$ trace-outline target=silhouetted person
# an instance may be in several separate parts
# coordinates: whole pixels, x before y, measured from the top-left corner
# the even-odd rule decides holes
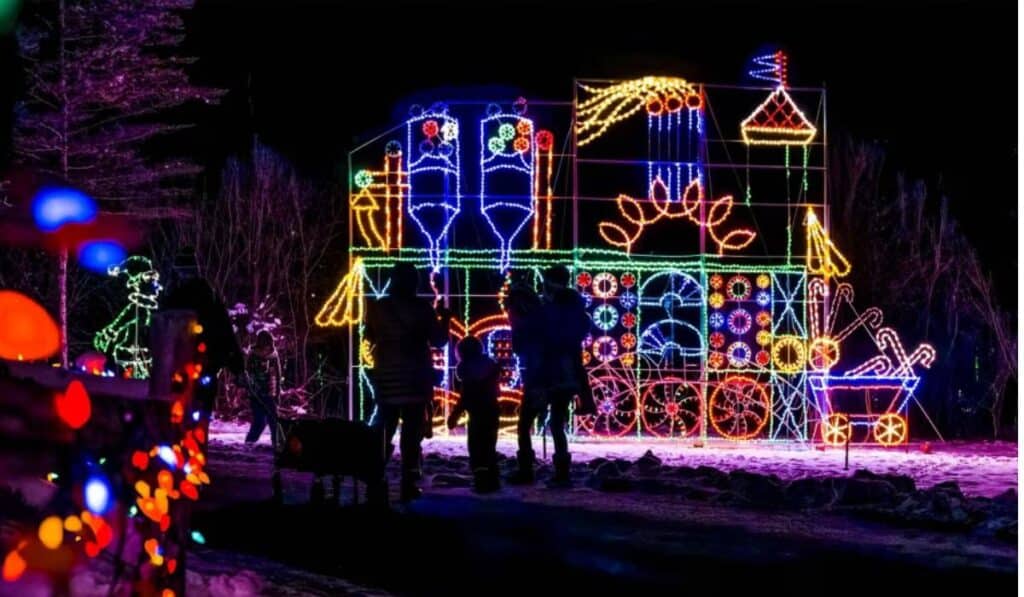
[[[548,423],[554,447],[553,462],[555,472],[550,484],[557,486],[565,486],[569,484],[570,455],[568,451],[567,430],[570,405],[574,397],[580,394],[586,381],[582,375],[581,360],[582,343],[588,332],[592,323],[586,311],[584,299],[570,286],[570,272],[563,266],[554,266],[544,271],[543,322],[543,380],[549,411]]]
[[[206,359],[195,392],[195,397],[200,407],[208,415],[212,412],[217,389],[218,376],[222,369],[226,369],[234,375],[240,375],[243,370],[243,356],[225,306],[205,279],[195,276],[191,267],[175,268],[179,275],[192,275],[179,282],[167,295],[162,306],[166,309],[187,309],[195,312],[201,331],[198,335],[198,340],[205,349],[202,353]]]
[[[516,283],[511,287],[505,302],[511,329],[512,348],[519,360],[522,377],[523,393],[517,425],[518,450],[517,455],[517,469],[509,480],[512,484],[528,484],[534,482],[534,470],[535,456],[532,446],[532,436],[534,423],[547,407],[543,377],[544,372],[543,361],[544,324],[541,300],[534,290],[523,283]]]
[[[500,389],[500,368],[484,351],[481,342],[474,336],[468,335],[456,345],[459,362],[455,372],[460,396],[447,421],[449,429],[454,428],[463,412],[468,413],[467,440],[470,463],[474,477],[474,490],[479,493],[490,493],[500,489],[496,452],[499,419],[498,400]]]
[[[244,382],[252,413],[252,422],[245,440],[246,444],[254,444],[269,424],[272,444],[276,450],[277,444],[277,404],[279,399],[281,379],[279,363],[272,335],[266,330],[262,330],[257,335],[255,343],[246,360]]]
[[[401,495],[404,502],[416,497],[421,493],[416,484],[420,477],[421,444],[427,422],[425,412],[433,397],[433,388],[437,380],[430,347],[441,347],[447,342],[450,314],[446,312],[439,316],[425,299],[416,296],[418,274],[414,266],[403,262],[393,266],[388,296],[368,304],[366,314],[366,337],[373,346],[374,366],[370,371],[374,389],[375,409],[369,424],[384,428],[390,451],[393,447],[392,441],[400,419],[403,423],[400,444],[402,467]]]

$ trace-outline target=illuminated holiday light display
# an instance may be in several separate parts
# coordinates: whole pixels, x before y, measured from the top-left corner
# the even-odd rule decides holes
[[[645,77],[638,79],[600,88],[585,85],[581,87],[591,96],[584,101],[578,103],[576,109],[576,122],[577,146],[582,147],[592,142],[601,136],[612,126],[638,113],[645,108],[654,115],[659,115],[663,109],[667,111],[671,98],[700,98],[698,90],[684,79],[671,77]],[[692,101],[696,104],[699,100],[684,100],[688,107]]]
[[[807,248],[806,261],[809,274],[821,275],[826,279],[834,277],[845,277],[851,271],[851,266],[848,260],[840,253],[831,240],[812,209],[808,206],[805,224]]]
[[[352,412],[363,412],[374,392],[366,369],[373,367],[373,348],[364,342],[360,322],[365,294],[383,295],[375,286],[397,261],[430,269],[428,297],[462,315],[453,321],[450,346],[434,352],[435,367],[445,370],[436,394],[435,422],[441,423],[456,394],[451,387],[452,343],[472,328],[502,367],[502,422],[511,424],[521,394],[522,366],[511,347],[505,302],[513,277],[539,288],[540,272],[553,265],[569,265],[594,325],[579,351],[595,393],[598,414],[572,420],[577,435],[708,437],[837,442],[827,423],[833,415],[845,415],[859,433],[855,439],[890,446],[893,434],[875,426],[886,413],[906,418],[906,399],[870,416],[824,399],[814,387],[866,381],[883,374],[910,380],[933,358],[924,347],[907,354],[888,332],[881,336],[881,311],[853,309],[852,287],[834,282],[850,272],[850,264],[828,237],[808,174],[815,151],[791,165],[788,148],[782,165],[748,163],[745,168],[766,173],[757,186],[786,199],[786,209],[806,210],[804,247],[789,225],[777,232],[753,226],[761,207],[747,188],[743,215],[752,225],[729,227],[735,204],[731,164],[709,163],[708,136],[721,130],[710,109],[721,86],[696,85],[677,78],[647,77],[621,83],[582,84],[567,152],[554,153],[552,102],[535,102],[527,119],[525,102],[458,101],[418,111],[407,122],[406,146],[391,149],[406,157],[406,213],[424,233],[389,251],[382,218],[374,231],[367,216],[384,208],[352,209],[353,229],[359,237],[350,249],[352,269],[317,315],[317,325],[352,325]],[[811,143],[819,127],[794,106],[787,90],[785,55],[776,53],[756,59],[751,75],[773,82],[777,99],[793,108],[773,108],[788,119],[763,132],[747,126],[752,145],[772,134],[780,145]],[[619,123],[646,118],[646,138],[637,141],[636,159],[590,160],[581,152]],[[579,192],[580,180],[590,177],[590,164],[619,166],[647,192],[642,200],[631,192]],[[552,210],[553,189],[558,173],[577,170],[570,192],[572,210]],[[860,330],[870,334],[879,354],[847,355],[840,348],[844,340]],[[680,230],[670,224],[682,220],[700,243],[697,254],[673,253]],[[784,255],[733,255],[761,239],[767,250],[780,236],[786,240]],[[461,144],[482,156],[479,174],[459,171]],[[479,122],[479,139],[460,139],[458,122]],[[572,246],[555,247],[552,229],[573,230]],[[802,168],[799,197],[789,195],[791,170]],[[352,177],[357,187],[379,181],[372,171]],[[461,210],[461,195],[480,199],[480,209]],[[639,128],[622,125],[620,142]],[[718,199],[704,197],[713,183]],[[521,239],[525,226],[531,226],[531,239]]]
[[[621,216],[632,225],[626,226],[614,222],[604,221],[597,224],[600,237],[611,245],[623,248],[628,256],[646,228],[664,218],[673,219],[685,217],[707,232],[718,248],[719,256],[727,250],[740,250],[751,244],[756,237],[755,231],[744,228],[732,230],[723,234],[717,229],[729,216],[733,207],[733,197],[727,195],[713,201],[705,207],[703,186],[699,179],[694,179],[687,185],[681,201],[670,201],[667,185],[657,176],[651,184],[649,200],[641,202],[621,193],[615,201]],[[648,205],[653,206],[653,210],[647,209]]]
[[[753,58],[754,67],[748,71],[749,76],[753,78],[772,82],[776,85],[787,86],[787,56],[783,51],[779,50],[778,51]]]
[[[784,87],[778,86],[741,124],[741,132],[744,142],[750,145],[806,145],[812,142],[818,131],[800,110]]]
[[[774,91],[741,123],[741,134],[744,142],[750,145],[808,145],[817,134],[817,129],[797,106],[787,91],[787,58],[783,52],[779,51],[772,54],[760,56],[754,59],[755,68],[748,72],[751,77],[776,83]]]
[[[428,242],[431,252],[431,265],[434,272],[440,269],[441,251],[452,223],[461,211],[460,158],[460,129],[458,120],[447,115],[448,107],[443,104],[437,104],[425,111],[418,106],[410,110],[410,118],[406,121],[407,137],[406,152],[408,156],[407,177],[409,186],[408,215],[416,224]]]
[[[726,439],[739,440],[750,439],[758,435],[768,423],[771,407],[767,392],[763,385],[748,376],[731,376],[718,383],[710,396],[708,407],[710,423],[717,433]]]
[[[360,190],[350,198],[350,207],[361,237],[366,245],[378,247],[387,252],[393,248],[400,248],[403,242],[404,198],[408,193],[409,187],[407,173],[403,171],[401,147],[396,143],[388,145],[384,159],[383,169],[379,171],[361,170],[354,175],[354,183]]]
[[[358,324],[362,321],[364,309],[363,279],[365,275],[365,269],[362,260],[356,260],[351,269],[343,278],[316,316],[314,321],[317,325],[322,327]]]
[[[872,441],[884,446],[904,444],[909,437],[906,412],[921,378],[915,376],[853,375],[836,377],[825,374],[814,374],[807,376],[816,405],[821,414],[820,437],[823,442],[832,445]],[[843,397],[852,398],[848,402],[861,404],[867,409],[856,413],[846,409],[841,402]],[[858,429],[866,431],[856,438]]]
[[[552,249],[552,225],[553,221],[552,204],[553,195],[552,180],[554,169],[554,136],[550,131],[542,130],[537,132],[534,143],[536,148],[535,157],[537,164],[534,169],[535,175],[533,212],[534,210],[533,237],[532,249]],[[541,241],[543,235],[543,247]]]
[[[519,113],[505,113],[496,104],[488,107],[488,115],[480,121],[481,180],[480,185],[480,209],[501,247],[499,270],[506,271],[509,266],[509,256],[513,243],[520,232],[536,213],[537,182],[535,172],[536,160],[533,139],[533,122]]]
[[[138,379],[148,378],[152,361],[146,343],[145,334],[149,327],[152,313],[157,307],[158,298],[162,288],[159,282],[159,275],[148,258],[140,256],[132,256],[119,264],[108,269],[108,275],[115,277],[123,275],[127,277],[126,284],[129,291],[128,298],[129,304],[125,306],[109,324],[97,332],[93,342],[96,349],[102,352],[111,354],[126,376]]]

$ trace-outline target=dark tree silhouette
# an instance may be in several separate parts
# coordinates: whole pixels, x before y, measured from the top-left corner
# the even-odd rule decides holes
[[[142,149],[145,142],[191,125],[165,122],[167,112],[190,101],[215,102],[223,92],[190,84],[185,68],[192,60],[174,55],[184,36],[182,13],[192,7],[193,0],[60,0],[56,2],[39,2],[27,8],[24,22],[18,31],[18,46],[26,68],[26,96],[16,107],[13,149],[17,160],[44,176],[77,187],[99,200],[102,209],[145,218],[157,218],[183,214],[176,200],[190,193],[199,165],[179,158],[155,160]],[[59,258],[60,322],[67,339],[68,281],[66,252]],[[62,360],[67,365],[67,341],[63,341]]]
[[[948,209],[948,198],[920,181],[910,181],[901,175],[890,177],[884,172],[885,152],[879,146],[843,138],[832,147],[832,208],[843,225],[833,233],[855,266],[851,275],[858,292],[858,303],[880,306],[904,338],[932,343],[939,354],[935,365],[925,373],[921,398],[942,431],[961,436],[977,435],[981,424],[997,437],[1016,424],[1013,405],[1007,408],[1007,399],[1012,400],[1017,379],[1016,317],[1012,308],[1002,304],[979,254]]]

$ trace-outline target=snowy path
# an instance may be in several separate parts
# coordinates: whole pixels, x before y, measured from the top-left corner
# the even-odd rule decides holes
[[[1018,451],[1015,443],[986,441],[931,443],[929,454],[922,451],[922,443],[891,449],[868,446],[851,446],[849,470],[844,470],[844,451],[839,448],[820,449],[804,445],[758,443],[709,442],[703,447],[695,447],[692,440],[603,440],[574,442],[571,447],[575,461],[582,462],[599,457],[637,460],[648,448],[667,465],[710,466],[727,472],[738,469],[765,474],[774,474],[785,480],[808,477],[844,476],[862,467],[878,474],[903,474],[913,477],[919,487],[928,487],[944,481],[956,481],[966,495],[991,497],[1018,485]],[[211,440],[214,445],[234,445],[243,443],[247,426],[217,421],[211,427]],[[425,452],[448,456],[465,454],[465,437],[434,437],[423,444]],[[502,438],[498,449],[507,456],[514,456],[516,448],[513,440]],[[541,449],[540,438],[535,438],[534,445],[539,455]],[[269,444],[269,435],[265,432],[260,443]]]
[[[557,586],[583,594],[674,594],[697,583],[728,594],[820,594],[820,586],[848,576],[853,569],[870,570],[873,578],[884,579],[890,592],[942,593],[942,587],[981,583],[998,593],[1015,582],[1017,551],[1013,544],[967,533],[905,528],[835,512],[750,509],[678,494],[612,493],[591,489],[578,481],[572,490],[549,490],[542,484],[524,488],[506,487],[493,496],[475,496],[460,480],[465,480],[465,458],[427,457],[423,499],[385,513],[359,508],[316,507],[307,504],[310,474],[284,472],[285,506],[269,503],[270,446],[245,449],[217,430],[210,456],[211,484],[193,520],[209,542],[198,557],[213,553],[218,563],[196,569],[204,576],[273,595],[281,587],[318,594],[358,594],[373,586],[398,594],[459,595],[553,593],[543,579],[557,579]],[[432,440],[430,450],[461,453],[461,442]],[[577,454],[605,455],[613,445],[601,444],[599,453],[577,444]],[[675,456],[694,466],[689,450]],[[618,455],[634,454],[635,446],[622,446]],[[342,501],[349,501],[349,483],[344,484]],[[398,471],[392,462],[392,489]]]

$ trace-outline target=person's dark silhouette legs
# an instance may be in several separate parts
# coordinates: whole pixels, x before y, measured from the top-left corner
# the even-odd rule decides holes
[[[250,396],[249,399],[251,409],[252,417],[250,428],[244,442],[251,444],[256,442],[268,424],[268,410],[262,403],[262,399],[256,396]],[[272,440],[274,435],[272,427]]]
[[[471,469],[474,475],[474,488],[477,492],[484,493],[495,491],[501,487],[498,478],[496,448],[498,425],[498,413],[471,413],[468,426],[467,438]]]
[[[517,456],[517,471],[509,478],[509,482],[514,485],[526,485],[534,482],[534,468],[535,456],[532,446],[532,437],[534,422],[543,410],[532,407],[525,399],[520,406],[520,414],[517,424],[518,451]]]
[[[399,408],[393,405],[377,404],[369,422],[371,427],[383,430],[386,444],[385,462],[389,461],[394,451],[393,439],[397,429],[399,418]]]
[[[416,483],[421,479],[421,445],[426,424],[424,413],[424,407],[421,403],[411,405],[405,405],[400,408],[402,427],[400,445],[402,468],[401,491],[401,497],[404,502],[420,496],[421,492]]]
[[[564,394],[559,394],[552,397],[550,407],[549,428],[551,432],[554,449],[553,459],[554,473],[551,484],[555,486],[567,486],[570,482],[569,470],[571,461],[568,449],[567,428],[569,413],[569,405],[573,396]]]
[[[393,440],[400,418],[402,423],[402,430],[399,444],[401,456],[401,491],[403,502],[419,496],[420,491],[416,485],[421,476],[421,444],[425,425],[424,408],[422,404],[399,405],[378,404],[370,421],[371,426],[384,429],[387,446],[387,455],[389,459],[394,449]]]

